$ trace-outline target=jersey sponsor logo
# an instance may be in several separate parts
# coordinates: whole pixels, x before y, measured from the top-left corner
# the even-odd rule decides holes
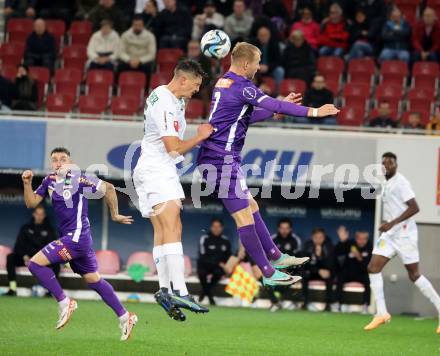
[[[174,122],[174,128],[176,132],[179,132],[179,123],[176,119]]]
[[[72,257],[70,253],[66,247],[63,247],[62,249],[58,251],[59,256],[65,261],[69,261],[73,258]]]
[[[256,98],[257,94],[257,92],[255,88],[251,87],[245,87],[242,92],[244,97],[247,99],[252,100]]]
[[[220,78],[217,82],[215,86],[217,88],[231,88],[229,87],[233,84],[234,80],[230,79],[222,78]]]
[[[155,91],[153,91],[148,98],[148,100],[152,106],[156,103],[159,99]]]

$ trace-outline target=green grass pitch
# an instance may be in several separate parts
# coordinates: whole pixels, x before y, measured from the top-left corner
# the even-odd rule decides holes
[[[436,320],[417,320],[407,317],[394,317],[390,324],[368,333],[362,330],[363,325],[370,320],[370,316],[292,311],[272,313],[265,310],[226,308],[215,307],[206,315],[187,314],[187,321],[179,323],[168,318],[159,306],[152,304],[127,304],[129,310],[138,314],[139,321],[130,340],[124,343],[119,341],[118,323],[112,311],[103,302],[79,301],[79,307],[69,324],[62,331],[55,331],[54,327],[57,316],[57,305],[53,300],[46,298],[22,298],[0,297],[0,355],[7,355],[160,355],[355,355],[440,355],[440,335],[435,334]]]

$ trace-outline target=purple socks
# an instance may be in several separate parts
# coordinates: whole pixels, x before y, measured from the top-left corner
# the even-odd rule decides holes
[[[65,299],[66,297],[52,269],[46,266],[41,266],[31,261],[28,267],[29,271],[38,279],[39,283],[51,293],[55,298],[59,302]]]
[[[269,260],[275,261],[279,259],[282,255],[280,251],[274,243],[270,234],[258,210],[253,215],[254,219],[255,229],[262,246]]]
[[[101,278],[98,282],[94,283],[89,283],[88,286],[99,294],[103,300],[109,307],[113,309],[117,316],[120,317],[126,313],[125,309],[120,302],[116,295],[112,286],[108,282]]]
[[[239,236],[242,244],[249,255],[252,259],[258,266],[266,278],[271,277],[275,273],[274,269],[267,258],[262,245],[255,229],[255,225],[249,225],[238,228]]]

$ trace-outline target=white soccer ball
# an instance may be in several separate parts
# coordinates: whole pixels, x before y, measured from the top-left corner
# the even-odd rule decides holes
[[[201,40],[201,51],[205,56],[213,58],[220,59],[226,57],[230,50],[231,46],[231,42],[229,37],[224,31],[218,30],[211,30],[205,33]]]

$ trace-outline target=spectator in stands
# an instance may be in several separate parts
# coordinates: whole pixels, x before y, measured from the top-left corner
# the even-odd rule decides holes
[[[150,0],[146,1],[143,9],[142,14],[144,21],[145,27],[155,34],[156,38],[158,37],[157,30],[157,18],[159,13],[157,1],[155,0]]]
[[[299,29],[303,34],[306,41],[314,50],[318,50],[318,44],[320,33],[320,27],[318,23],[314,21],[313,16],[312,10],[307,7],[300,10],[300,20],[294,23],[291,29],[291,33]]]
[[[412,44],[414,51],[414,60],[417,61],[437,61],[440,54],[440,26],[435,12],[432,8],[426,7],[423,13],[422,21],[419,22],[414,30],[412,38]]]
[[[192,33],[192,17],[190,12],[185,8],[176,4],[176,0],[164,0],[165,9],[160,12],[157,18],[157,33],[159,36],[158,40],[160,48],[180,48],[185,50]]]
[[[102,20],[101,25],[101,29],[93,34],[89,41],[87,48],[87,54],[90,62],[89,69],[103,69],[114,70],[115,66],[120,54],[121,48],[121,41],[117,32],[113,30],[113,23],[109,20]]]
[[[233,13],[225,19],[224,31],[228,34],[230,38],[233,43],[244,40],[248,37],[252,26],[253,21],[253,17],[246,12],[246,6],[244,0],[235,0],[233,7]]]
[[[310,262],[305,267],[302,283],[303,285],[304,309],[307,309],[309,301],[309,281],[316,280],[324,281],[326,285],[326,295],[325,300],[326,306],[326,310],[330,310],[330,305],[332,297],[332,285],[333,277],[332,277],[334,265],[334,248],[331,242],[327,237],[324,229],[320,228],[314,228],[312,231],[312,238],[305,245],[303,252],[304,255],[310,257]]]
[[[364,311],[367,312],[370,299],[370,284],[368,274],[367,267],[372,255],[372,246],[369,240],[369,234],[365,231],[356,231],[354,240],[349,238],[349,233],[344,226],[340,226],[338,230],[339,241],[335,248],[336,266],[336,278],[337,282],[336,299],[340,306],[342,302],[344,283],[357,282],[361,283],[364,287],[363,299]]]
[[[348,44],[349,36],[347,23],[343,16],[342,8],[336,2],[330,6],[328,19],[322,23],[320,36],[318,41],[320,46],[319,53],[322,56],[342,56],[348,48]]]
[[[16,110],[20,110],[33,111],[37,110],[38,104],[38,90],[37,83],[28,76],[29,70],[27,65],[23,64],[17,66],[17,75],[12,87],[12,102],[11,109]]]
[[[62,20],[66,23],[70,23],[77,10],[77,1],[67,0],[36,0],[36,9],[39,17],[46,19],[58,19]]]
[[[330,5],[335,1],[331,0],[296,0],[297,4],[296,9],[299,10],[306,8],[307,8],[311,9],[314,18],[319,22],[320,22],[326,18],[327,18],[329,10]]]
[[[360,58],[373,55],[373,47],[370,40],[372,38],[370,32],[370,25],[363,9],[356,10],[355,19],[350,29],[350,40],[351,48],[349,54],[349,59]]]
[[[372,39],[379,35],[386,18],[388,11],[386,3],[391,2],[388,0],[351,0],[345,2],[345,12],[348,18],[355,18],[357,10],[361,10],[365,13],[366,17],[366,21],[370,24],[369,31]]]
[[[224,25],[224,19],[223,15],[217,12],[215,4],[213,0],[208,0],[206,3],[202,14],[199,14],[194,17],[194,21],[192,35],[192,39],[200,40],[203,35],[208,31],[214,29],[222,29]]]
[[[120,9],[114,4],[114,0],[100,0],[99,4],[94,7],[90,12],[88,19],[92,22],[94,32],[98,31],[101,27],[101,22],[104,20],[108,20],[112,22],[115,30],[119,33],[122,33],[126,28],[126,19],[124,15]]]
[[[292,227],[292,221],[288,218],[281,218],[278,223],[278,229],[276,234],[272,235],[272,239],[273,239],[275,243],[282,253],[285,253],[291,255],[297,255],[302,249],[302,243],[300,237],[293,232]]]
[[[210,231],[200,238],[199,251],[199,257],[197,263],[197,272],[202,288],[202,293],[199,298],[200,302],[207,296],[211,305],[216,305],[212,294],[212,290],[217,284],[225,273],[224,268],[225,264],[231,255],[231,246],[229,240],[223,233],[224,228],[221,219],[215,218],[211,220]]]
[[[426,129],[430,131],[431,133],[434,131],[439,131],[434,133],[439,136],[440,132],[440,105],[437,105],[434,112],[434,116],[433,116],[428,124],[427,123]]]
[[[84,20],[84,19],[88,19],[90,13],[97,4],[97,0],[78,0],[78,10],[76,16],[76,18]]]
[[[392,111],[391,110],[390,103],[385,101],[383,101],[379,103],[378,112],[378,116],[374,118],[371,119],[369,125],[371,127],[390,127],[394,128],[397,127],[395,120],[393,119],[391,115]]]
[[[314,52],[308,43],[304,41],[304,35],[300,30],[296,30],[290,33],[287,46],[283,52],[281,62],[284,68],[285,72],[287,78],[292,78],[304,80],[306,83],[310,83],[316,70],[316,60]]]
[[[252,43],[261,50],[261,57],[259,73],[263,76],[271,76],[275,80],[277,88],[281,82],[284,78],[285,73],[284,69],[281,65],[281,54],[280,50],[279,43],[271,38],[271,33],[269,28],[265,27],[262,27],[258,30],[256,39]]]
[[[20,228],[14,247],[13,252],[7,256],[7,270],[9,286],[9,291],[5,294],[11,296],[16,296],[17,292],[16,273],[16,267],[28,266],[30,258],[50,242],[54,241],[57,237],[48,219],[47,219],[44,207],[40,205],[34,209],[31,221]],[[59,264],[52,267],[56,275],[58,275],[60,268]]]
[[[409,63],[410,58],[410,54],[409,50],[411,42],[411,29],[408,23],[404,19],[401,11],[396,7],[394,7],[391,12],[389,19],[383,26],[381,37],[384,45],[379,57],[379,61],[383,62],[385,60],[401,60]]]
[[[35,6],[36,0],[6,0],[5,3],[4,14],[7,19],[11,17],[22,18],[26,17],[29,18],[34,18],[36,15]]]
[[[144,23],[142,15],[136,15],[132,22],[132,27],[121,35],[121,46],[119,70],[120,72],[128,70],[141,71],[149,75],[152,71],[156,54],[156,40],[153,34],[144,28]]]
[[[425,127],[426,126],[422,125],[422,117],[420,113],[418,112],[411,112],[408,117],[408,122],[404,127],[404,128],[411,129],[425,129]]]
[[[6,78],[2,75],[1,74],[1,66],[0,69],[0,112],[9,112],[11,107],[13,91],[13,85],[11,81]]]
[[[334,100],[333,94],[330,90],[326,88],[326,81],[324,76],[320,74],[316,74],[314,78],[310,88],[306,90],[304,97],[303,104],[306,106],[315,107],[319,107],[325,104],[332,104]]]
[[[34,31],[27,37],[24,55],[24,63],[29,66],[43,66],[48,68],[51,70],[53,69],[56,56],[56,48],[55,39],[53,35],[47,32],[46,27],[46,22],[42,19],[38,19],[34,21]]]

